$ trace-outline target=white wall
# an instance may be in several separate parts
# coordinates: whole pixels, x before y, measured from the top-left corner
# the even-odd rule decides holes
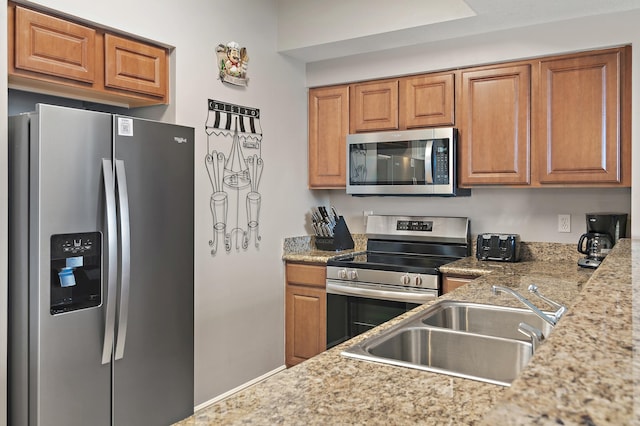
[[[353,81],[447,69],[466,66],[632,43],[640,47],[640,11],[577,19],[569,21],[526,27],[408,47],[353,56],[347,59],[326,60],[307,64],[307,86],[312,87]],[[388,198],[357,198],[345,196],[342,191],[330,191],[331,202],[347,216],[350,227],[358,229],[363,209],[384,213],[413,213],[469,216],[472,220],[472,232],[519,232],[524,240],[539,241],[576,242],[578,234],[585,230],[584,213],[602,211],[632,212],[631,228],[634,237],[640,238],[640,173],[633,173],[633,194],[630,189],[608,190],[561,189],[473,189],[471,199],[417,199],[392,197]],[[636,113],[640,107],[640,62],[638,52],[633,53],[632,121],[633,170],[640,170],[640,116]],[[557,214],[572,214],[572,234],[557,233]]]
[[[341,56],[357,53],[375,51],[385,48],[397,47],[412,39],[412,35],[406,29],[417,31],[431,24],[456,20],[476,15],[470,6],[463,0],[404,0],[392,3],[386,0],[351,0],[347,2],[340,0],[277,0],[279,9],[278,46],[279,50],[294,54],[298,57],[307,58],[307,62],[334,57],[337,51],[336,43],[339,43],[339,52]],[[370,42],[373,37],[375,42]]]
[[[344,215],[351,232],[359,233],[364,231],[363,211],[373,210],[375,214],[400,214],[446,216],[462,216],[471,218],[471,234],[501,232],[520,234],[522,241],[577,243],[580,235],[586,231],[586,220],[585,213],[609,211],[629,212],[630,189],[626,188],[618,189],[588,189],[534,188],[525,189],[477,188],[472,190],[471,196],[451,198],[433,197],[355,197],[336,192],[332,193],[331,201]],[[558,233],[557,214],[571,214],[571,233]]]
[[[196,404],[202,403],[284,364],[284,278],[281,257],[284,237],[305,234],[305,214],[317,199],[306,188],[306,96],[304,88],[304,65],[276,53],[277,23],[275,6],[272,1],[235,0],[230,2],[199,0],[172,2],[113,0],[102,2],[79,2],[75,0],[39,0],[38,4],[175,47],[173,56],[175,88],[170,107],[147,108],[133,113],[179,122],[196,128],[196,226],[195,387]],[[264,135],[262,153],[264,168],[260,189],[262,200],[260,215],[261,245],[229,254],[221,249],[215,257],[210,256],[209,244],[211,221],[209,207],[211,189],[204,165],[206,150],[205,123],[209,98],[261,109],[261,124]],[[218,79],[214,48],[232,39],[247,47],[250,58],[248,73],[250,80],[248,88],[224,86]]]

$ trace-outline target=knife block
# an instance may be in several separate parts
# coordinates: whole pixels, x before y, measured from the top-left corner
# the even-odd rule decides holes
[[[354,249],[354,242],[351,234],[342,215],[339,217],[334,228],[334,236],[332,237],[315,236],[315,244],[317,249],[327,251],[337,251],[350,249]]]

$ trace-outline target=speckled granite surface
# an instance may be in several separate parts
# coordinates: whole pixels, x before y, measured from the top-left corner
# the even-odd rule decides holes
[[[639,319],[640,306],[633,312],[632,258],[640,260],[640,241],[621,240],[596,272],[579,268],[573,259],[549,261],[534,260],[513,264],[489,263],[478,265],[473,258],[460,261],[451,267],[467,275],[479,267],[484,275],[441,298],[519,306],[517,301],[505,295],[493,296],[489,289],[492,284],[508,286],[525,293],[529,283],[536,283],[542,293],[569,306],[569,310],[550,337],[538,350],[527,367],[510,388],[421,371],[366,362],[342,357],[341,350],[389,327],[408,316],[425,309],[430,303],[419,307],[366,333],[202,410],[177,424],[182,426],[251,424],[264,425],[278,424],[295,425],[358,424],[366,425],[463,424],[631,424],[639,422],[638,413],[633,411],[634,380],[640,367],[633,368],[634,340],[632,334],[632,318]]]
[[[638,391],[639,366],[634,363],[634,355],[639,347],[638,319],[640,319],[640,305],[636,305],[638,297],[640,253],[640,241],[620,240],[610,257],[596,270],[582,292],[577,296],[570,313],[556,328],[551,337],[536,353],[535,359],[513,384],[510,390],[483,419],[484,425],[507,424],[547,424],[624,425],[640,423],[640,412],[634,409],[634,397]]]
[[[328,259],[337,255],[366,250],[366,245],[367,239],[365,234],[351,234],[354,241],[354,249],[339,251],[328,251],[315,249],[315,236],[308,236],[285,238],[283,246],[283,260],[291,262],[322,263],[326,263]]]

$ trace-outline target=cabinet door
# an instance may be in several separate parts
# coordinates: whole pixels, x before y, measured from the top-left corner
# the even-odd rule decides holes
[[[352,84],[351,89],[351,96],[350,113],[351,133],[362,132],[386,130],[394,130],[398,129],[398,88],[399,84],[398,80],[386,80],[367,83]]]
[[[110,34],[105,34],[105,87],[120,89],[161,97],[165,97],[167,93],[167,51],[159,47],[127,39]]]
[[[315,288],[289,285],[286,291],[286,323],[287,327],[286,334],[286,366],[291,366],[310,358],[326,350],[326,294],[324,290]]]
[[[344,188],[346,184],[346,139],[349,129],[349,89],[347,85],[313,89],[309,89],[308,123],[309,129],[308,148],[309,178],[308,182],[310,188]]]
[[[15,7],[15,42],[14,65],[16,69],[36,72],[53,76],[65,78],[85,83],[93,83],[96,77],[96,30],[18,6]]]
[[[400,80],[400,128],[415,128],[435,126],[445,126],[454,124],[454,73],[439,75],[427,75],[404,78]]]
[[[460,115],[459,172],[461,185],[488,184],[528,184],[530,180],[529,164],[530,156],[530,64],[518,64],[461,71],[461,81]]]
[[[443,277],[443,294],[450,292],[462,286],[467,284],[477,278],[476,276],[455,276],[444,274]]]
[[[326,293],[325,289],[326,273],[326,266],[299,264],[287,264],[286,266],[286,312],[285,316],[286,340],[285,346],[286,365],[289,367],[312,357],[326,350]]]
[[[623,87],[620,76],[621,51],[562,59],[544,60],[540,61],[539,78],[536,103],[539,116],[537,121],[535,146],[538,170],[539,183],[617,183],[621,181],[621,137],[620,133],[621,117],[621,89]]]

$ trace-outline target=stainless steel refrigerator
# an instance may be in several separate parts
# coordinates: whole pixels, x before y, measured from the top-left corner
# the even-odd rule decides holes
[[[167,425],[193,414],[194,370],[194,274],[194,129],[186,127],[117,115],[39,104],[35,112],[9,118],[10,191],[9,330],[9,425]]]

